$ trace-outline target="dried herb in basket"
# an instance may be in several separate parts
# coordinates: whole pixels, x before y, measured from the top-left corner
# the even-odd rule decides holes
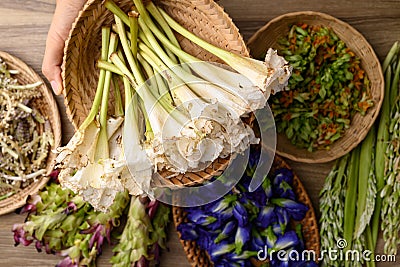
[[[40,111],[36,109],[33,103],[35,99],[41,97],[41,92],[36,88],[41,85],[41,82],[30,84],[22,84],[14,77],[19,72],[16,70],[9,70],[7,63],[0,58],[0,161],[0,201],[5,199],[17,193],[37,178],[46,173],[46,160],[54,141],[50,123]]]

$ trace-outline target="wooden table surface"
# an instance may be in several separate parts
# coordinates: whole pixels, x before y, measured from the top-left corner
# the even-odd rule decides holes
[[[231,16],[246,40],[259,28],[272,18],[288,12],[310,10],[325,12],[349,23],[364,35],[374,49],[381,61],[395,40],[400,40],[400,0],[354,0],[350,1],[340,0],[295,0],[266,1],[262,0],[221,0],[219,2]],[[20,58],[41,74],[41,64],[44,52],[46,36],[52,17],[55,6],[55,0],[0,0],[0,50],[8,52]],[[42,253],[37,253],[34,247],[20,247],[14,248],[11,228],[14,223],[22,223],[25,217],[12,213],[7,215],[0,216],[0,266],[24,267],[37,266],[54,266],[60,258],[55,256]],[[322,187],[324,178],[329,171],[331,163],[311,165],[287,161],[301,178],[312,200],[315,208],[318,209],[318,194]],[[171,225],[170,233],[169,252],[163,253],[161,266],[189,267],[176,235]],[[66,116],[62,97],[57,97],[62,118],[63,128],[63,144],[69,141],[73,130]],[[99,259],[98,266],[111,266],[108,262],[111,254],[111,248],[106,248],[103,254]],[[385,263],[377,266],[400,266],[396,263]]]

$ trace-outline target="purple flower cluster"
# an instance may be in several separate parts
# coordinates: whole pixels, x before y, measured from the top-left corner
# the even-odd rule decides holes
[[[215,267],[252,266],[250,258],[256,259],[259,251],[267,248],[267,252],[283,250],[288,252],[294,250],[300,252],[304,250],[304,246],[301,236],[301,229],[293,229],[290,222],[303,220],[308,209],[307,205],[297,202],[293,187],[293,172],[285,168],[278,169],[271,175],[266,176],[261,187],[250,193],[248,189],[257,161],[257,155],[253,150],[246,173],[232,191],[217,201],[198,207],[185,208],[187,215],[187,222],[179,224],[178,229],[183,240],[196,241],[200,248],[207,251]],[[318,266],[312,261],[281,261],[272,255],[268,259],[270,266]]]
[[[52,172],[53,181],[37,194],[29,198],[26,205],[19,212],[28,214],[26,221],[21,224],[15,224],[13,227],[15,246],[20,244],[27,246],[34,243],[38,252],[44,251],[49,254],[55,254],[66,257],[56,265],[62,267],[89,266],[94,266],[96,258],[102,252],[101,248],[105,240],[111,242],[110,237],[112,228],[119,224],[119,220],[123,213],[129,201],[129,197],[127,192],[117,195],[115,202],[110,208],[109,213],[103,213],[96,211],[80,197],[75,195],[71,190],[63,190],[56,180],[58,172]]]
[[[24,207],[20,209],[20,213],[29,213],[24,223],[14,225],[12,230],[14,234],[15,247],[20,244],[27,246],[33,243],[39,253],[43,250],[47,253],[59,255],[65,257],[55,267],[96,266],[96,259],[102,252],[102,247],[106,241],[112,245],[111,236],[118,238],[118,243],[114,248],[115,255],[110,259],[114,266],[126,266],[145,267],[159,264],[161,250],[166,248],[167,235],[166,231],[170,218],[170,207],[156,200],[151,200],[147,197],[129,196],[127,191],[119,193],[106,213],[95,211],[92,206],[70,190],[64,190],[58,182],[58,170],[51,173],[51,182],[36,195],[30,197]],[[131,200],[127,222],[122,233],[119,232],[120,222],[124,213]]]

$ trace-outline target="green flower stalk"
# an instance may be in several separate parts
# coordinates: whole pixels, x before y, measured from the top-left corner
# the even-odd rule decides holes
[[[166,233],[166,229],[169,219],[169,207],[159,204],[156,200],[149,202],[148,198],[132,196],[129,210],[127,223],[119,239],[119,242],[112,251],[116,253],[111,259],[112,267],[123,266],[147,266],[154,259],[158,260],[160,248],[165,248]]]
[[[360,253],[366,249],[370,250],[373,254],[375,250],[375,245],[373,242],[371,222],[375,206],[376,190],[376,184],[374,162],[374,150],[376,135],[375,129],[372,128],[363,142],[349,154],[339,159],[327,177],[325,183],[324,187],[320,195],[320,207],[321,215],[320,224],[321,250],[328,250],[337,247],[337,243],[342,239],[347,240],[347,246],[342,248],[345,255],[349,250],[356,250]],[[323,262],[327,266],[356,266],[353,262],[344,259],[330,260],[328,256]],[[376,266],[374,262],[367,262],[368,267]],[[361,266],[363,262],[357,262],[357,266]]]
[[[349,154],[337,160],[335,165],[326,178],[324,186],[320,194],[320,209],[321,215],[320,224],[321,250],[326,250],[337,247],[336,242],[343,237],[345,196],[346,192],[347,178],[348,174],[347,171],[347,165]],[[335,261],[330,260],[329,257],[325,257],[323,262],[326,266],[339,267],[343,265],[343,262],[339,260]]]
[[[160,263],[159,262],[160,253],[161,249],[167,249],[166,243],[167,241],[167,230],[168,224],[170,220],[170,214],[171,208],[163,203],[160,203],[156,200],[154,200],[149,203],[148,210],[148,215],[151,220],[153,228],[153,232],[149,234],[151,234],[151,238],[153,242],[153,246],[151,249],[153,256],[154,254],[154,259],[156,263]]]
[[[385,79],[385,89],[384,98],[379,118],[377,121],[377,136],[375,152],[375,172],[377,183],[377,196],[375,209],[372,220],[372,233],[373,243],[376,244],[378,237],[378,231],[381,226],[380,217],[385,215],[381,211],[383,199],[381,196],[381,191],[385,185],[386,153],[387,147],[389,143],[389,127],[391,123],[391,107],[393,107],[396,100],[395,98],[391,98],[392,68],[390,65],[395,61],[398,56],[399,48],[398,42],[395,42],[391,48],[382,65],[382,70],[384,71]]]
[[[399,148],[400,107],[398,94],[400,74],[399,42],[395,42],[386,57],[382,65],[383,70],[385,73],[385,94],[380,117],[378,130],[376,154],[376,173],[378,194],[376,207],[373,219],[372,230],[372,243],[376,244],[379,226],[383,232],[384,246],[384,250],[386,254],[396,255],[398,249],[399,241],[400,222],[398,208],[400,193],[400,183],[397,177],[399,174],[398,163],[400,155]]]
[[[138,32],[139,28],[138,27],[138,21],[139,13],[135,10],[133,10],[128,13],[130,32],[130,39],[133,40],[137,40]],[[133,41],[135,42],[131,42],[131,51],[134,58],[137,59],[137,42]]]
[[[355,239],[359,239],[364,232],[367,226],[370,222],[374,212],[376,195],[377,192],[376,185],[374,154],[376,134],[374,125],[370,130],[367,136],[363,142],[362,141],[360,156],[360,164],[358,187],[359,195],[358,193],[357,210],[354,233],[355,231]]]
[[[345,199],[344,212],[344,218],[343,237],[347,242],[348,246],[344,249],[344,253],[351,249],[353,245],[353,241],[355,224],[355,217],[357,198],[357,192],[359,175],[360,157],[360,148],[359,146],[352,150],[349,164],[348,177]],[[346,260],[345,267],[349,266],[350,262]]]
[[[152,244],[148,234],[152,229],[151,223],[149,219],[146,215],[145,206],[141,201],[140,197],[132,196],[129,210],[127,223],[123,231],[118,243],[113,250],[116,254],[112,257],[111,261],[114,267],[121,266],[129,266],[137,262],[144,256],[145,258],[149,257],[148,252],[148,247]]]
[[[114,91],[115,105],[114,109],[114,113],[116,117],[120,117],[124,116],[124,110],[122,98],[121,91],[119,83],[120,80],[118,76],[114,74],[113,76],[112,74],[112,79]]]
[[[399,216],[400,216],[398,208],[400,195],[400,183],[398,179],[400,172],[398,167],[400,154],[400,148],[399,144],[400,136],[399,132],[400,122],[400,103],[397,101],[392,112],[389,142],[387,148],[386,153],[387,157],[385,166],[387,167],[385,175],[385,185],[380,193],[382,199],[381,222],[381,228],[383,232],[383,238],[385,242],[384,249],[385,253],[395,255],[397,252],[398,245],[400,244],[399,240],[400,222]]]
[[[139,46],[141,55],[155,68],[158,68],[158,72],[164,77],[169,84],[171,94],[175,95],[174,101],[178,103],[191,103],[195,99],[205,102],[207,101],[213,100],[222,104],[230,111],[230,116],[237,120],[242,116],[247,114],[255,110],[253,108],[255,103],[249,101],[233,90],[223,89],[229,87],[220,87],[216,84],[210,82],[192,74],[191,72],[187,72],[180,66],[178,66],[168,59],[167,55],[163,54],[160,47],[154,52],[148,47],[144,43],[140,43]],[[260,105],[258,108],[265,106],[266,101],[261,92],[254,100]],[[203,68],[199,67],[193,67],[191,68],[199,69],[208,68],[212,68],[212,64],[201,62],[190,64],[185,65],[187,66],[198,65],[203,65]],[[188,111],[195,110],[196,114],[201,113],[193,107]],[[157,54],[162,56],[163,60],[156,55]]]

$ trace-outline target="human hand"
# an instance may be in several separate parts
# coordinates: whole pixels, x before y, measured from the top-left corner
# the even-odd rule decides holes
[[[61,65],[62,63],[64,46],[73,22],[87,0],[56,0],[56,7],[51,25],[47,36],[45,53],[42,65],[42,71],[44,75],[50,83],[55,94],[59,95],[62,91]]]

